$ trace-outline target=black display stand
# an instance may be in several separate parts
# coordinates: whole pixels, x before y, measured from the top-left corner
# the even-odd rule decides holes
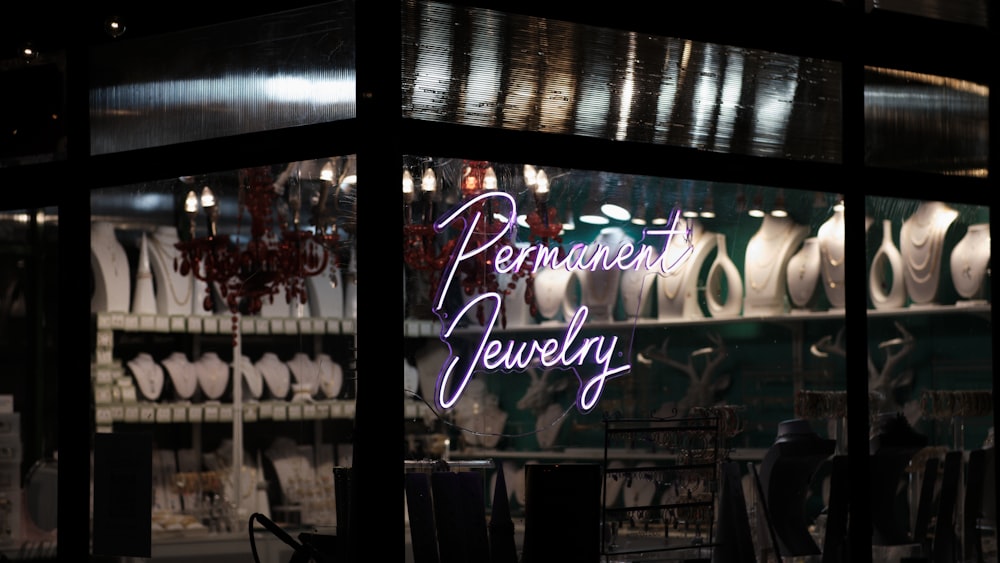
[[[813,476],[821,463],[834,453],[836,440],[821,438],[809,429],[805,421],[783,421],[779,426],[778,440],[768,450],[760,466],[760,477],[771,523],[778,541],[778,552],[783,556],[817,555],[820,550],[809,531],[809,525],[805,513],[805,504]]]
[[[564,561],[576,563],[598,563],[600,559],[600,543],[602,470],[600,464],[525,464],[525,528],[522,563],[546,563],[554,561]]]
[[[756,563],[754,548],[746,501],[743,491],[741,472],[737,463],[730,461],[722,464],[722,483],[719,500],[719,514],[717,544],[712,553],[712,563]]]
[[[849,488],[848,459],[847,455],[836,455],[831,460],[830,488],[823,550],[822,563],[846,563],[848,559],[848,508]]]

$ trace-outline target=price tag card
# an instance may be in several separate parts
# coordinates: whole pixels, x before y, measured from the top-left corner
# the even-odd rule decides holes
[[[255,332],[258,334],[269,334],[271,324],[269,319],[249,319],[255,322],[252,323],[252,328],[249,329],[248,332]]]
[[[156,316],[155,319],[155,330],[158,332],[170,332],[170,318],[163,316]]]
[[[340,418],[343,414],[343,408],[342,404],[338,401],[330,402],[329,409],[329,418]]]
[[[343,319],[341,322],[341,332],[344,334],[354,334],[355,330],[355,323],[354,319]]]
[[[117,330],[125,329],[125,313],[111,313],[109,321],[110,321],[110,327]]]
[[[112,413],[112,409],[108,408],[104,408],[98,407],[95,412],[95,420],[98,425],[111,425],[114,421]]]
[[[124,421],[131,423],[138,423],[140,420],[140,410],[138,406],[129,406],[124,408]]]
[[[151,423],[155,422],[156,408],[149,406],[141,406],[139,410],[139,418],[141,422],[146,423]]]
[[[124,319],[125,324],[123,329],[127,331],[137,331],[139,327],[139,318],[135,315],[127,315]]]
[[[302,405],[296,404],[292,404],[287,407],[287,416],[288,420],[302,420],[303,416],[303,410]]]
[[[203,422],[203,408],[196,406],[192,406],[187,409],[188,422],[193,423],[198,423]]]
[[[330,403],[320,403],[315,405],[316,417],[318,419],[323,419],[330,418]]]
[[[138,319],[139,323],[138,329],[142,331],[155,331],[155,324],[156,320],[154,315],[140,315]]]
[[[172,422],[172,413],[170,407],[156,407],[155,412],[155,421],[158,423],[168,423]]]
[[[234,417],[234,413],[232,405],[225,405],[219,408],[219,420],[222,422],[232,422]]]
[[[268,328],[267,329],[269,333],[274,334],[285,334],[285,319],[270,319],[267,324]]]
[[[273,419],[274,404],[270,402],[260,403],[259,410],[259,419],[264,420],[268,420]]]
[[[110,408],[113,421],[125,421],[125,408],[120,405],[115,405]],[[136,410],[136,418],[138,417],[137,408]]]
[[[258,409],[256,405],[243,405],[243,418],[244,422],[256,422],[258,419]]]
[[[302,418],[309,420],[315,420],[317,417],[317,408],[315,404],[307,404],[302,406]]]
[[[108,329],[112,329],[110,316],[106,313],[99,313],[97,317],[97,329],[100,330]]]
[[[202,331],[207,334],[215,334],[219,333],[219,329],[220,325],[218,317],[211,316],[207,317],[202,317]]]
[[[95,383],[100,384],[111,384],[114,378],[115,371],[108,368],[98,368],[95,372]]]
[[[171,316],[170,319],[170,332],[187,332],[187,318],[183,316]]]
[[[203,407],[203,420],[207,423],[218,422],[220,414],[219,413],[219,407],[215,405],[207,405]]]
[[[343,407],[343,413],[345,417],[350,418],[355,417],[355,405],[354,401],[345,401]]]
[[[188,422],[188,411],[187,407],[183,406],[172,406],[171,409],[171,417],[173,422]]]
[[[298,319],[286,319],[283,323],[282,333],[287,334],[298,334],[300,324]]]
[[[340,319],[328,319],[324,322],[326,323],[325,332],[328,334],[341,334],[341,324]]]
[[[279,421],[283,421],[288,419],[288,409],[286,405],[275,405],[272,412],[272,416],[273,420]]]

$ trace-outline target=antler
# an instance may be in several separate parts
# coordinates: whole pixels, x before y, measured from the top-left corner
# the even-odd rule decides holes
[[[842,357],[846,357],[846,348],[844,342],[844,336],[846,326],[839,330],[835,338],[830,335],[826,335],[811,346],[810,351],[814,356],[821,357],[828,357],[831,353]]]
[[[709,406],[714,400],[715,393],[729,386],[729,377],[713,381],[716,370],[728,356],[728,352],[720,336],[709,333],[708,338],[716,345],[696,349],[688,355],[686,362],[681,362],[670,357],[667,353],[669,338],[665,339],[659,350],[649,346],[639,354],[639,361],[658,361],[686,374],[691,382],[684,396],[678,404],[679,410],[685,412],[689,407],[698,406]],[[700,374],[695,365],[695,358],[701,356],[708,356]]]
[[[875,367],[873,362],[869,356],[869,391],[879,393],[885,403],[893,406],[892,393],[893,389],[909,384],[912,380],[912,371],[898,376],[894,374],[902,361],[915,349],[915,339],[898,321],[894,323],[901,336],[881,342],[877,348],[886,350],[886,359],[880,371]],[[900,348],[894,349],[897,345]]]

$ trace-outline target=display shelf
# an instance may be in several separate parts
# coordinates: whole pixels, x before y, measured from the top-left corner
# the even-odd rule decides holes
[[[235,405],[225,403],[186,405],[136,403],[134,404],[118,404],[96,405],[96,420],[100,426],[118,423],[173,424],[184,423],[232,423]],[[242,408],[244,422],[343,419],[353,419],[356,403],[352,400],[326,400],[309,403],[293,403],[278,401],[270,401],[258,403],[245,403]]]
[[[106,330],[131,332],[202,334],[225,334],[232,332],[232,317],[228,315],[193,315],[187,316],[147,315],[101,312],[96,314],[96,325],[98,330]],[[299,318],[265,317],[240,317],[240,333],[248,335],[293,335],[300,334],[353,335],[355,331],[355,320],[348,318],[343,319],[306,317]]]
[[[539,451],[515,451],[493,450],[477,448],[473,449],[456,450],[449,452],[450,458],[461,460],[486,458],[520,460],[524,459],[537,460],[576,460],[580,461],[603,460],[604,452],[599,448],[566,448],[561,450]],[[641,461],[674,460],[678,459],[678,454],[674,452],[651,452],[646,450],[624,449],[611,448],[608,452],[608,459],[627,461]],[[728,451],[727,459],[738,461],[761,460],[766,452],[766,448],[736,448]]]

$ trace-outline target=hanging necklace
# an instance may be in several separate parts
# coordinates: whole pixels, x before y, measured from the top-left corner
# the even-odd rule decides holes
[[[166,243],[160,241],[159,237],[154,234],[151,238],[153,239],[153,245],[154,252],[158,257],[161,266],[160,270],[166,280],[169,291],[175,303],[181,306],[187,305],[190,301],[193,290],[192,284],[188,283],[183,299],[179,298],[173,282],[173,277],[170,272],[168,265],[173,261],[166,253],[163,247]],[[185,275],[184,279],[189,280]]]
[[[161,367],[154,362],[151,355],[143,352],[137,355],[133,360],[129,361],[128,366],[131,372],[139,385],[139,388],[145,398],[151,400],[156,400],[161,395],[163,384],[163,371]]]

